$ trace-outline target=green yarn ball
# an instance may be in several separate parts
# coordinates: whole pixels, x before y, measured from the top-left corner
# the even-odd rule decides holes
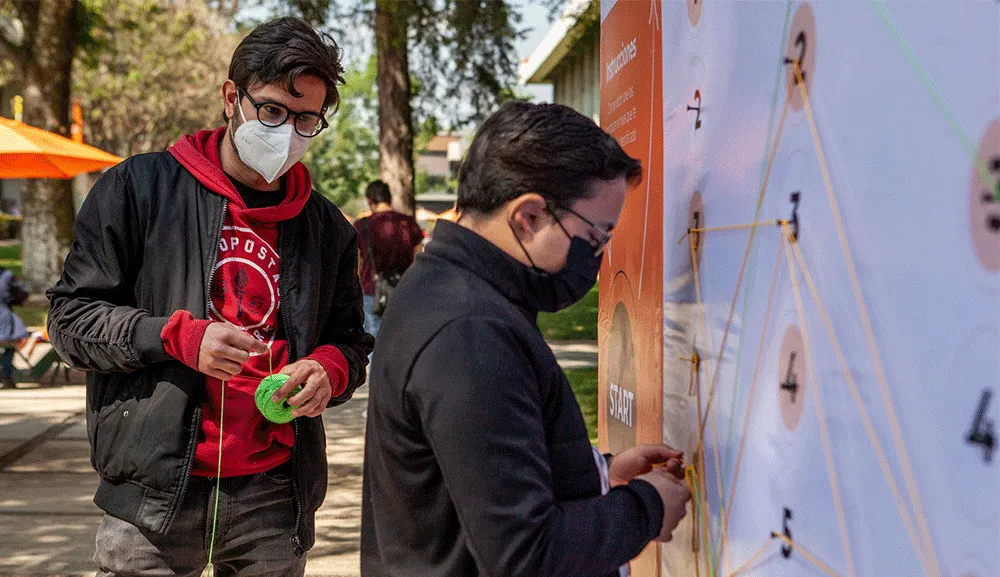
[[[274,393],[285,384],[290,376],[283,374],[273,374],[261,380],[255,395],[256,405],[262,414],[271,422],[282,424],[290,422],[294,419],[292,414],[293,408],[287,402],[287,398],[296,394],[303,389],[299,386],[283,400],[277,403],[271,400]]]

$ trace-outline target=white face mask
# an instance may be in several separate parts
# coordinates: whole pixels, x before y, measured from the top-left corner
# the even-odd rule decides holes
[[[234,142],[239,158],[248,166],[260,174],[268,183],[272,183],[284,174],[303,157],[309,146],[311,139],[302,136],[295,131],[292,124],[287,123],[277,127],[266,126],[257,119],[247,121],[238,98],[237,105],[243,122],[234,132]]]

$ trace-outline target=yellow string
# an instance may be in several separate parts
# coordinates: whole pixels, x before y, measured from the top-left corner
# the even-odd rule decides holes
[[[720,507],[725,507],[722,486],[722,473],[717,444],[717,429],[711,408],[717,383],[717,377],[720,371],[721,363],[742,283],[755,237],[756,223],[749,225],[736,225],[737,228],[750,228],[751,232],[740,269],[721,345],[714,373],[706,372],[710,384],[705,414],[712,415],[707,419],[703,419],[699,389],[698,410],[699,414],[698,437],[699,449],[703,448],[703,439],[708,421],[712,420],[714,449],[715,455],[720,503]],[[787,93],[783,106],[782,113],[766,167],[757,202],[758,213],[763,203],[771,172],[776,158],[777,144],[780,140],[790,103],[790,93]],[[694,242],[692,237],[690,244],[694,279],[699,313],[702,329],[707,345],[711,348],[701,296],[700,283]],[[728,553],[725,549],[726,534],[721,535],[720,545],[726,556],[728,565]],[[703,452],[702,450],[702,467],[704,470]],[[776,221],[778,225],[787,221]],[[702,479],[702,489],[704,489],[704,479]]]
[[[219,432],[219,451],[217,465],[215,496],[212,525],[212,529],[208,559],[208,564],[203,575],[214,575],[213,557],[218,515],[218,508],[220,496],[221,474],[223,443],[224,409],[225,399],[225,388],[227,381],[222,381],[222,399],[220,405]],[[268,342],[269,374],[273,374],[273,352],[270,344]]]
[[[787,221],[780,219],[774,220],[760,221],[742,224],[702,228],[689,228],[685,233],[678,241],[678,245],[682,243],[684,239],[693,233],[712,232],[735,230],[761,227],[768,226],[780,226]]]
[[[889,391],[888,383],[866,305],[864,300],[852,255],[847,241],[847,237],[821,143],[811,105],[802,76],[799,63],[795,60],[794,68],[823,178],[828,199],[841,246],[862,324],[866,334],[868,346],[875,366],[877,379],[891,429],[896,451],[899,458],[905,481],[925,551],[931,562],[932,576],[936,577],[940,576],[940,568],[924,513],[921,499],[917,488],[910,461],[903,439],[902,432]]]
[[[765,541],[765,542],[746,562],[733,572],[728,574],[727,577],[736,577],[743,572],[750,568],[760,555],[762,555],[775,538],[773,535],[772,537]]]
[[[722,345],[719,356],[717,360],[716,375],[720,364],[733,317],[753,243],[756,237],[756,227],[750,229],[750,235],[738,276],[734,295],[724,333]],[[775,137],[757,201],[757,212],[759,212],[763,202],[778,148],[777,144],[780,140],[789,107],[790,97],[786,97],[778,127]],[[717,384],[714,378],[709,379],[708,405],[705,411],[710,411],[714,396],[715,389]],[[704,433],[703,428],[699,433],[700,438]]]
[[[222,458],[224,415],[225,391],[227,381],[222,381],[221,388],[221,396],[219,426],[219,440],[216,481],[214,509],[212,523],[212,529],[208,559],[208,563],[206,567],[206,573],[211,572],[210,574],[214,576],[213,557],[218,515],[218,508],[220,496]]]
[[[702,334],[707,346],[711,346],[709,342],[709,334],[701,295],[700,278],[693,236],[689,244],[692,262],[693,279],[695,284],[696,298],[702,330]],[[699,412],[698,461],[702,471],[705,471],[704,450],[703,438],[705,422],[710,419],[713,421],[712,426],[713,433],[717,430],[714,421],[714,415],[706,410],[704,419],[702,416],[701,389],[699,382],[697,390],[698,414]],[[706,536],[706,552],[707,564],[710,575],[714,573],[709,542],[709,529],[707,519],[707,494],[704,477],[701,475],[701,493],[703,514],[705,523],[703,529]],[[716,476],[720,498],[720,507],[725,506],[722,502],[721,471],[719,464],[717,441],[717,436],[713,434],[713,450],[716,461],[716,470],[720,472]],[[709,383],[712,377],[708,374]]]
[[[820,560],[800,545],[782,533],[772,533],[772,536],[783,541],[798,552],[811,563],[831,577],[841,577],[838,573]]]
[[[756,362],[749,392],[749,400],[744,416],[743,423],[730,492],[727,500],[725,513],[722,517],[722,531],[724,536],[727,532],[729,516],[732,510],[732,505],[735,499],[735,493],[739,478],[742,458],[745,446],[751,413],[754,401],[754,395],[762,362],[764,346],[779,275],[783,261],[783,236],[781,245],[779,244],[765,313]]]
[[[704,545],[703,550],[706,557],[706,564],[710,576],[713,575],[712,562],[710,555],[710,538],[708,526],[707,505],[703,491],[704,487],[704,477],[698,475],[695,465],[687,465],[685,468],[685,479],[694,499],[694,502],[699,503],[701,522],[698,532],[701,533],[704,539]],[[698,554],[695,555],[696,567],[696,571],[700,577],[700,571],[697,566],[698,560]],[[698,490],[699,482],[702,488],[702,492]],[[703,456],[699,456],[699,458],[703,461]]]
[[[695,351],[690,358],[682,357],[679,359],[682,361],[687,361],[691,363],[691,367],[689,383],[689,389],[688,396],[694,395],[695,384],[698,378],[700,363],[700,357]]]
[[[850,577],[856,576],[847,530],[845,515],[843,509],[836,472],[823,409],[819,380],[817,379],[812,355],[812,349],[802,300],[791,250],[792,241],[790,228],[787,224],[782,227],[786,238],[785,247],[786,253],[796,306],[803,337],[804,353],[810,380],[815,388],[813,395],[824,453],[840,531],[842,544]]]
[[[720,455],[718,448],[718,437],[715,413],[706,410],[706,420],[711,421],[711,436],[715,469],[717,471],[716,478],[716,482],[720,507],[720,513],[725,515],[724,491],[722,485],[722,479],[723,473],[721,468]],[[696,288],[696,295],[702,326],[703,333],[706,344],[709,344],[709,335],[701,295],[699,270],[696,255],[696,249],[693,236],[691,236],[690,249],[692,261],[692,267]],[[720,359],[725,346],[725,336],[720,353]],[[702,452],[702,471],[705,471]],[[712,375],[709,375],[709,382],[714,382]],[[720,369],[719,364],[716,364],[716,372]],[[730,316],[731,321],[733,311],[731,308]],[[709,528],[705,527],[706,534],[708,534]],[[703,495],[705,499],[707,505],[707,495]],[[701,489],[705,490],[704,481]],[[703,425],[700,434],[703,434]],[[733,304],[735,309],[735,298]]]
[[[794,266],[797,262],[830,337],[853,397],[861,412],[864,423],[911,540],[925,570],[937,577],[940,573],[920,499],[895,413],[873,331],[848,245],[846,235],[798,61],[793,64],[809,122],[813,140],[852,285],[888,415],[920,533],[921,547],[886,458],[837,340],[828,316],[786,220],[764,221],[735,225],[689,229],[677,244],[693,233],[751,228],[751,236],[738,277],[736,290],[714,372],[706,371],[709,383],[707,402],[703,414],[700,383],[696,386],[698,407],[698,463],[704,471],[704,435],[706,426],[711,418],[722,522],[720,548],[728,566],[728,551],[725,546],[729,514],[734,498],[748,428],[749,416],[760,366],[762,343],[759,350],[734,473],[728,501],[723,501],[715,419],[711,409],[724,350],[756,227],[776,224],[783,228],[782,244],[789,264],[798,317],[802,328],[809,376],[816,388],[814,399],[841,538],[849,574],[854,577],[855,572],[844,512],[819,390],[819,385],[811,355],[811,347],[798,280]],[[685,469],[685,478],[698,503],[704,533],[706,558],[711,573],[710,541],[704,476],[699,478],[694,466],[690,465]],[[691,254],[697,301],[702,331],[707,345],[710,337],[703,307],[695,243],[691,237]],[[783,534],[774,533],[773,537],[781,539],[801,552],[805,558],[832,577],[839,577],[837,573]],[[761,339],[764,339],[782,256],[780,245]],[[758,199],[758,208],[762,204],[777,149],[773,146]],[[745,564],[727,577],[734,577],[750,566],[767,549],[770,539]],[[791,95],[790,86],[774,142],[780,139]],[[696,519],[693,535],[693,548],[697,554],[698,524]],[[697,374],[698,358],[696,353],[690,360]],[[696,571],[700,577],[699,557],[695,554]],[[931,561],[926,561],[925,554],[931,555]]]
[[[685,478],[688,488],[693,497],[692,501],[693,505],[694,513],[692,521],[692,550],[694,553],[694,560],[696,573],[696,577],[701,577],[699,561],[699,556],[700,519],[701,515],[700,510],[700,500],[698,496],[697,483],[695,479],[695,472],[694,467],[689,465],[684,468]]]
[[[929,562],[924,555],[902,495],[893,475],[881,443],[877,438],[874,426],[861,397],[855,380],[848,365],[828,314],[822,302],[799,246],[794,243],[792,251],[824,325],[852,397],[860,413],[864,428],[875,452],[884,476],[893,494],[896,505],[907,532],[925,572],[930,573]]]

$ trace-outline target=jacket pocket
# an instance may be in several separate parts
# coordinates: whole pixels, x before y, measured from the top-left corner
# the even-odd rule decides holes
[[[109,389],[105,403],[98,412],[93,443],[93,457],[97,469],[104,478],[113,482],[131,481],[155,490],[169,492],[176,490],[186,472],[192,408],[187,393],[153,369],[132,374]]]

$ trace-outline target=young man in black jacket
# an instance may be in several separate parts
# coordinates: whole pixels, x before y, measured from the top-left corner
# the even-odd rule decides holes
[[[439,220],[431,243],[403,278],[383,319],[381,338],[374,352],[366,441],[362,528],[362,573],[363,577],[473,576],[617,576],[628,571],[624,566],[652,540],[667,541],[685,511],[690,495],[683,481],[681,453],[663,445],[640,446],[615,455],[610,464],[592,447],[573,392],[536,325],[537,312],[563,309],[583,297],[595,283],[603,253],[622,210],[628,182],[640,178],[640,165],[592,121],[564,106],[508,103],[484,122],[472,143],[459,176],[457,224]]]
[[[223,90],[226,126],[184,137],[167,151],[133,157],[102,175],[83,205],[75,225],[76,239],[61,279],[50,291],[49,334],[62,358],[88,371],[87,420],[92,462],[102,478],[94,502],[106,512],[96,538],[99,575],[199,575],[210,560],[219,575],[301,575],[314,537],[314,515],[324,498],[328,479],[322,411],[347,400],[364,381],[373,339],[363,331],[362,295],[357,275],[357,233],[335,206],[312,190],[309,172],[299,161],[313,137],[326,127],[325,113],[338,104],[342,70],[338,45],[298,19],[284,18],[257,27],[236,49]],[[277,371],[290,377],[272,397],[279,400],[301,386],[289,399],[293,422],[271,422],[256,408],[255,394],[262,379]]]

